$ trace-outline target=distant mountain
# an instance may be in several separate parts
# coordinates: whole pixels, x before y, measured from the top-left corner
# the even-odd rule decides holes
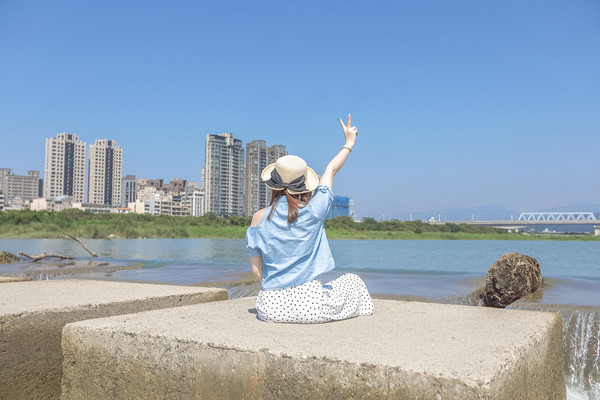
[[[547,209],[540,211],[549,212],[592,212],[596,213],[596,214],[600,212],[600,204],[584,203],[575,204],[564,207],[555,207]]]

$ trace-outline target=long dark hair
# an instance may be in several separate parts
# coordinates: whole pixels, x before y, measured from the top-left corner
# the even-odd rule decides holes
[[[280,198],[284,195],[287,197],[288,205],[288,215],[287,219],[288,223],[292,223],[296,221],[298,216],[298,210],[300,206],[303,207],[307,205],[311,197],[312,193],[310,192],[299,194],[290,194],[286,188],[282,190],[272,190],[271,207],[268,217],[269,220],[273,212],[277,205]]]

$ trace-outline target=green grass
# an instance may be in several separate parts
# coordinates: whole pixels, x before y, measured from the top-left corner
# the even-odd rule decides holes
[[[575,235],[555,234],[551,235],[545,234],[532,234],[528,235],[516,233],[511,233],[505,234],[501,233],[497,234],[485,233],[468,233],[460,232],[456,233],[440,232],[425,232],[420,234],[412,232],[380,231],[347,231],[335,229],[327,229],[327,237],[330,239],[343,239],[374,240],[521,240],[525,241],[538,240],[583,241],[599,241],[600,237],[596,237],[590,234]]]
[[[124,238],[244,238],[246,228],[250,221],[250,217],[243,217],[219,218],[212,214],[208,214],[202,217],[178,217],[131,214],[87,214],[78,210],[67,210],[53,213],[49,212],[15,211],[0,213],[0,238],[63,238],[63,233],[82,238],[105,238],[112,234]]]
[[[0,213],[0,238],[63,238],[63,233],[82,238],[104,238],[114,235],[124,238],[245,238],[246,227],[250,224],[251,217],[236,217],[222,218],[210,213],[200,217],[183,217],[155,216],[143,214],[91,214],[72,209],[59,212],[8,211]],[[360,239],[421,240],[587,240],[600,240],[591,234],[572,235],[568,234],[534,234],[528,235],[508,232],[500,229],[465,225],[432,225],[419,221],[389,221],[379,222],[369,217],[359,224],[348,217],[339,217],[325,221],[328,238],[333,239]]]

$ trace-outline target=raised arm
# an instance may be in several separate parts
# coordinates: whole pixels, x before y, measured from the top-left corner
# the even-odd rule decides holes
[[[326,185],[332,189],[333,189],[333,179],[336,174],[344,164],[353,147],[355,146],[358,132],[356,127],[351,126],[351,116],[349,113],[347,127],[343,122],[340,117],[339,121],[343,130],[345,138],[345,144],[333,158],[329,163],[320,179],[320,184]]]

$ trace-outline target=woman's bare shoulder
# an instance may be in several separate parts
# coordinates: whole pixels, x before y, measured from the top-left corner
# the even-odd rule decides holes
[[[266,208],[265,208],[256,212],[253,216],[250,227],[251,226],[256,226],[259,224],[263,217],[265,212],[266,212]]]

